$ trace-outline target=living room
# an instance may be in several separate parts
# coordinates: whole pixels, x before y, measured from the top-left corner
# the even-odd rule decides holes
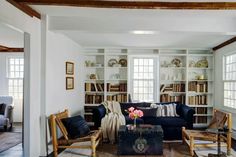
[[[213,116],[214,109],[219,109],[228,113],[232,113],[232,136],[235,140],[236,119],[234,97],[234,61],[226,59],[234,56],[236,46],[235,41],[235,2],[222,4],[214,3],[201,8],[199,4],[191,9],[183,6],[176,9],[174,6],[164,9],[164,7],[148,7],[148,3],[135,8],[135,4],[131,3],[125,7],[125,3],[112,7],[105,3],[103,7],[95,7],[100,3],[90,4],[82,3],[80,7],[65,5],[45,5],[50,2],[8,1],[3,0],[0,5],[0,23],[24,33],[25,63],[26,69],[24,99],[24,156],[46,156],[51,154],[50,144],[51,140],[48,119],[50,115],[69,109],[69,115],[82,115],[90,126],[94,125],[93,108],[106,100],[114,100],[122,102],[152,102],[157,103],[179,101],[195,110],[193,122],[194,129],[206,128]],[[25,11],[19,4],[28,6],[35,11]],[[229,71],[222,69],[231,64]]]

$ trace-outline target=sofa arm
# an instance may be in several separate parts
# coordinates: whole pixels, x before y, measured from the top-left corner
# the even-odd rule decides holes
[[[96,129],[100,127],[101,125],[101,121],[104,116],[105,116],[106,112],[106,110],[104,106],[103,105],[99,105],[99,106],[93,109],[93,119],[94,125]]]
[[[184,119],[187,123],[187,129],[192,129],[193,127],[193,117],[195,113],[195,110],[188,106],[184,104],[181,104],[181,115],[180,115],[183,119],[184,117]]]
[[[4,117],[9,119],[9,123],[12,123],[13,121],[13,106],[11,105],[7,105],[5,109],[4,116]]]

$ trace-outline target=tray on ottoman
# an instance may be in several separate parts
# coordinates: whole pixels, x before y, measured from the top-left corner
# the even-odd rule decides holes
[[[160,125],[141,125],[135,128],[133,128],[129,126],[122,125],[119,129],[118,134],[118,152],[116,152],[120,155],[162,155],[163,153],[163,131]]]

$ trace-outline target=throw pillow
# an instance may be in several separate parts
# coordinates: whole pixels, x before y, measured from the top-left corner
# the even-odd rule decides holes
[[[176,104],[174,103],[169,103],[171,104],[162,105],[162,109],[161,114],[163,117],[168,117],[166,116],[170,117],[174,117],[179,116],[176,112]]]
[[[3,103],[1,104],[0,105],[0,114],[3,115],[4,115],[6,106],[7,105]]]
[[[65,127],[67,131],[70,138],[75,139],[73,138],[78,138],[84,136],[86,136],[90,131],[90,129],[87,123],[82,116],[79,115],[77,116],[65,118],[61,120]]]
[[[156,110],[156,108],[146,107],[138,107],[136,108],[142,111],[143,111],[144,116],[147,117],[156,117],[157,108]]]

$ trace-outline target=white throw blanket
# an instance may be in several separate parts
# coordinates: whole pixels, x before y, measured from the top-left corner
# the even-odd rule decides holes
[[[101,121],[101,127],[103,135],[103,140],[108,141],[109,141],[112,143],[114,143],[116,141],[118,133],[118,130],[121,125],[125,125],[125,118],[122,113],[121,110],[119,102],[111,101],[106,101],[102,103],[106,109],[106,114]]]

